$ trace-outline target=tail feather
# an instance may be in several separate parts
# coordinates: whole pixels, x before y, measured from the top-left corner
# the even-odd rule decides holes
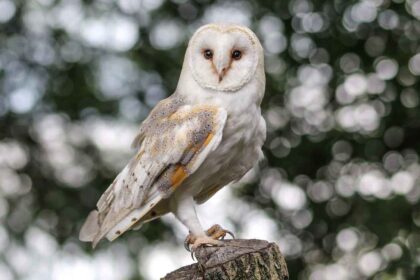
[[[161,201],[161,195],[157,191],[151,194],[151,196],[148,200],[142,207],[131,210],[124,214],[120,218],[106,222],[103,221],[99,222],[99,212],[96,210],[92,211],[88,216],[80,231],[79,236],[80,241],[88,242],[92,242],[92,246],[94,249],[101,239],[105,237],[110,241],[112,241],[117,238],[126,231],[132,229],[139,229],[143,223],[147,222],[156,218],[165,213],[161,213],[153,210],[153,214],[148,213]],[[164,208],[166,212],[168,211]]]

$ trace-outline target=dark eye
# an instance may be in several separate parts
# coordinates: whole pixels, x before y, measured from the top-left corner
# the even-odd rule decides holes
[[[234,50],[232,53],[232,58],[236,60],[239,60],[242,56],[242,52],[238,50]]]
[[[212,50],[208,49],[206,49],[203,54],[205,59],[212,59],[213,55],[213,54]]]

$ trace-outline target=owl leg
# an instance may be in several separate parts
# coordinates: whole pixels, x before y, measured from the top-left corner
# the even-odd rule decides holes
[[[184,244],[187,250],[190,251],[190,245],[193,253],[198,246],[205,245],[216,246],[222,244],[219,240],[209,237],[203,229],[198,219],[195,208],[195,203],[192,197],[188,197],[178,201],[176,209],[174,212],[177,219],[181,221],[189,230],[189,234],[185,240]]]

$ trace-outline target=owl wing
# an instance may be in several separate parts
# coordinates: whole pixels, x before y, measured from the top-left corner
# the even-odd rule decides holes
[[[134,144],[138,149],[137,153],[120,173],[98,201],[97,205],[98,209],[91,212],[81,230],[79,237],[81,241],[91,241],[94,248],[104,236],[112,241],[134,225],[155,206],[163,199],[168,198],[181,184],[187,177],[194,173],[208,155],[219,145],[227,115],[225,110],[218,107],[206,105],[173,105],[174,100],[163,100],[153,111],[140,128],[139,134],[136,138]]]

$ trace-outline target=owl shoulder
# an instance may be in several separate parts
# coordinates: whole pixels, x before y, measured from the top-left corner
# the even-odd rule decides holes
[[[159,124],[163,120],[167,118],[176,112],[181,106],[186,105],[182,97],[175,93],[167,98],[160,101],[152,110],[146,119],[141,123],[139,131],[132,143],[132,148],[138,148],[141,144],[144,138],[147,131]]]

